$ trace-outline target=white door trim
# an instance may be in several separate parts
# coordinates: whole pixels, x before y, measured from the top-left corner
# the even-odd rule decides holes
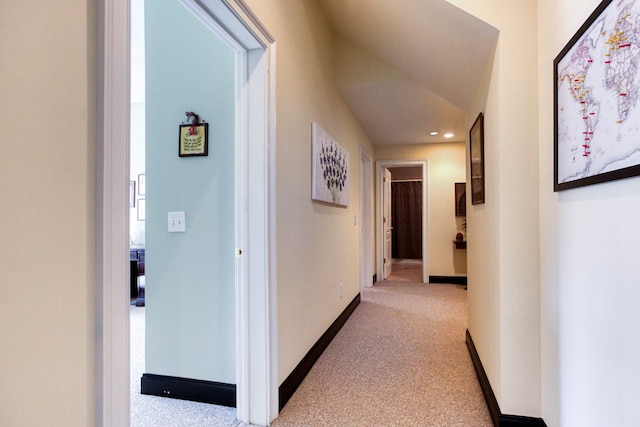
[[[128,426],[130,417],[129,382],[129,289],[123,284],[128,283],[128,270],[127,258],[129,229],[126,182],[129,178],[129,84],[130,6],[128,0],[107,0],[99,3],[97,11],[96,144],[96,245],[95,253],[96,283],[96,425],[101,426]]]
[[[236,240],[242,254],[237,257],[236,282],[238,418],[240,422],[267,426],[278,414],[275,260],[275,162],[275,41],[242,0],[184,1],[196,5],[205,13],[198,15],[225,34],[221,37],[236,50],[236,63],[241,74],[236,90],[238,98],[236,156],[236,177],[237,183],[236,212],[239,216]],[[105,0],[98,11],[97,42],[98,46],[97,61],[96,246],[96,425],[101,426],[129,426],[129,392],[129,303],[127,251],[128,247],[129,117],[129,49],[130,7],[129,0]]]
[[[383,276],[383,237],[384,235],[382,214],[383,169],[387,168],[409,166],[422,166],[422,208],[423,212],[422,219],[422,251],[423,273],[423,282],[427,284],[429,280],[428,263],[428,238],[429,234],[428,223],[428,160],[423,159],[417,160],[381,160],[376,162],[376,245],[376,273],[378,280],[382,280]]]

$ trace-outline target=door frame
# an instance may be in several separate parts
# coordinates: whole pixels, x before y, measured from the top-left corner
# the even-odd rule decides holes
[[[239,421],[256,425],[268,425],[278,415],[277,350],[277,333],[275,223],[275,40],[242,0],[182,0],[183,4],[198,16],[236,52],[236,94],[237,98],[236,123],[236,284],[237,416]],[[127,258],[129,224],[128,220],[130,48],[130,0],[104,0],[97,8],[96,170],[96,426],[128,426],[130,422],[129,371],[129,298]]]
[[[428,260],[428,240],[429,235],[428,222],[428,160],[424,159],[418,159],[416,160],[382,160],[376,161],[376,265],[376,274],[378,278],[383,278],[383,260],[384,228],[382,207],[383,176],[383,170],[387,168],[399,167],[422,166],[422,254],[423,271],[422,280],[425,284],[429,282]]]
[[[372,275],[373,277],[373,268],[372,264],[373,258],[373,244],[372,197],[373,168],[371,157],[361,145],[360,150],[360,169],[359,173],[360,183],[359,187],[360,195],[360,288],[369,287],[373,286]]]
[[[392,175],[389,168],[383,167],[381,171],[382,175],[382,193],[381,197],[382,209],[382,262],[382,275],[381,280],[386,280],[391,275],[393,264],[392,265],[393,257],[392,245],[393,239],[392,213],[392,198],[391,187]]]

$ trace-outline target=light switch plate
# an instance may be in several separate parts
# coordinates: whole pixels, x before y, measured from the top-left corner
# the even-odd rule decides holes
[[[186,225],[185,212],[168,212],[168,232],[186,232]]]

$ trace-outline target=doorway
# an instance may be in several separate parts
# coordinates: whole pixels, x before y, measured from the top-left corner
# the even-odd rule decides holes
[[[360,151],[360,288],[373,286],[373,253],[372,246],[373,242],[372,199],[373,194],[372,190],[373,174],[373,170],[371,158],[361,146]]]
[[[219,405],[236,406],[235,307],[235,229],[240,228],[234,215],[234,199],[236,192],[234,176],[236,102],[234,89],[237,76],[234,50],[200,20],[196,12],[176,1],[146,2],[131,0],[131,158],[132,179],[142,173],[146,176],[146,215],[142,218],[145,229],[144,252],[152,255],[145,260],[144,308],[137,301],[130,314],[131,338],[131,424],[137,426],[151,420],[144,415],[154,413],[158,422],[169,424],[185,400],[198,400]],[[194,155],[177,154],[174,135],[196,121],[193,140],[205,146]],[[236,409],[213,412],[235,420]],[[175,45],[175,39],[192,40],[188,45]],[[155,404],[159,400],[148,396],[172,397]],[[139,162],[136,155],[141,150],[144,162]]]
[[[412,230],[415,238],[413,244],[422,250],[417,256],[415,250],[411,253],[411,258],[402,258],[401,263],[410,264],[413,258],[422,265],[421,281],[427,283],[429,278],[428,269],[428,168],[427,160],[384,160],[377,162],[376,193],[376,224],[377,229],[376,250],[376,275],[380,280],[384,280],[392,273],[394,266],[393,242],[394,238],[393,221],[391,213],[392,185],[393,180],[391,170],[401,168],[417,174],[410,179],[399,179],[399,181],[420,181],[421,185],[417,192],[420,198],[419,203],[421,214],[419,220],[419,231]]]
[[[275,80],[274,75],[274,40],[242,1],[230,0],[209,0],[202,2],[183,0],[184,4],[210,29],[218,34],[235,52],[237,78],[235,88],[236,103],[235,172],[236,193],[235,198],[235,250],[236,376],[238,421],[265,426],[277,416],[277,361],[275,297],[275,246],[272,241],[274,222],[274,186],[273,155],[275,124],[273,117]],[[96,424],[106,426],[129,426],[129,287],[121,284],[128,283],[129,267],[125,256],[128,246],[128,211],[129,153],[128,118],[129,104],[129,0],[104,0],[98,9],[98,69],[97,110],[96,259],[97,344],[96,349]],[[248,203],[255,208],[249,211],[245,208]],[[252,252],[248,253],[242,249],[251,246]],[[249,151],[253,162],[249,168]]]
[[[417,261],[422,259],[422,169],[418,166],[411,167],[397,167],[389,168],[391,175],[391,194],[390,198],[391,206],[391,226],[393,230],[391,245],[392,260],[410,260]]]

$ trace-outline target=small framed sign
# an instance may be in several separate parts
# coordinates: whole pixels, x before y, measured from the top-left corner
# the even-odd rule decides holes
[[[179,157],[202,156],[208,156],[208,123],[200,123],[196,125],[190,124],[181,124],[179,127]]]

